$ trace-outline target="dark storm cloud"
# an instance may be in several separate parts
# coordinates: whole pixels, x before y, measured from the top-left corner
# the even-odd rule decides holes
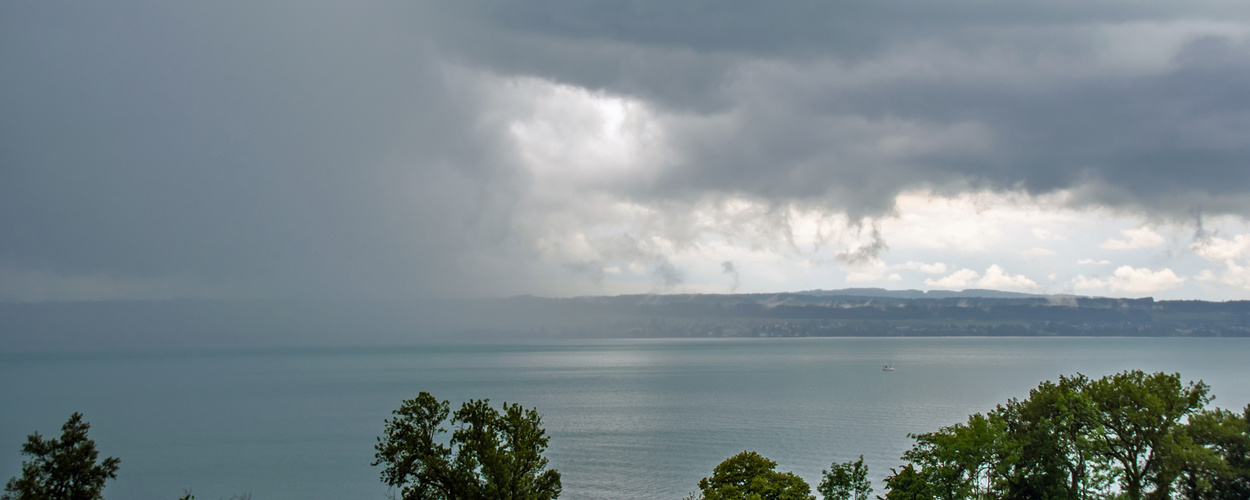
[[[1178,58],[1164,74],[1070,80],[1051,87],[1016,86],[976,81],[899,81],[845,91],[836,89],[799,96],[769,94],[745,96],[735,127],[726,134],[709,137],[692,135],[688,144],[694,160],[670,172],[671,178],[657,184],[676,190],[717,188],[758,194],[768,198],[821,198],[854,214],[887,212],[897,191],[913,187],[1023,189],[1035,194],[1064,189],[1078,189],[1078,205],[1107,205],[1183,217],[1193,209],[1242,214],[1250,213],[1245,196],[1250,178],[1250,48],[1221,41],[1220,49],[1237,54],[1218,65]],[[921,147],[895,153],[869,147],[892,140]]]
[[[733,113],[729,125],[710,132],[695,130],[677,136],[688,161],[636,196],[689,197],[711,190],[746,193],[773,200],[818,199],[858,216],[887,212],[899,189],[1024,189],[1035,194],[1080,188],[1076,203],[1178,214],[1200,209],[1244,214],[1250,123],[1250,46],[1221,36],[1200,36],[1181,47],[1165,68],[1137,73],[1107,68],[1117,62],[1093,60],[1110,40],[1106,29],[1139,23],[1143,28],[1129,44],[1147,44],[1171,23],[1227,23],[1244,30],[1249,16],[1238,2],[1109,2],[1079,5],[1059,2],[788,2],[783,4],[634,2],[525,2],[459,2],[444,12],[453,21],[439,39],[445,50],[493,67],[639,96],[674,112]],[[944,146],[902,155],[881,154],[862,147],[909,127]],[[897,75],[858,85],[846,84],[876,63],[911,53]],[[1046,61],[1065,61],[1095,71],[1068,75],[1063,64],[1048,70]],[[957,74],[966,69],[988,73],[979,79]],[[1035,74],[1011,79],[1018,70]]]
[[[599,1],[570,3],[547,0],[520,3],[488,0],[472,0],[439,5],[431,10],[429,28],[443,51],[459,54],[497,68],[539,74],[586,86],[631,91],[676,107],[709,100],[732,106],[733,100],[716,100],[725,78],[742,60],[765,59],[817,60],[831,58],[853,62],[865,61],[901,46],[937,41],[967,50],[995,44],[1032,58],[1053,49],[1082,50],[1085,40],[1080,28],[1088,25],[1187,20],[1245,21],[1247,15],[1236,1],[1189,2],[1116,2],[1084,3],[1033,1],[1008,3],[979,0],[937,3],[924,1],[854,2],[795,1],[779,4],[703,1],[673,3],[657,0],[618,2]]]
[[[904,189],[1072,191],[1074,203],[1185,218],[1194,213],[1250,215],[1250,46],[1245,42],[1249,14],[1241,2],[783,2],[512,2],[464,1],[343,4],[310,2],[202,3],[10,2],[0,11],[0,273],[50,280],[90,276],[94,288],[114,278],[133,289],[149,278],[167,289],[171,280],[230,296],[336,296],[560,293],[563,289],[534,270],[536,227],[522,219],[568,200],[525,205],[533,183],[500,121],[488,80],[523,76],[639,99],[665,122],[666,144],[678,159],[647,177],[594,184],[603,198],[681,208],[710,198],[739,195],[778,206],[797,202],[860,217],[889,215],[895,195]],[[1140,25],[1144,38],[1177,23],[1194,29],[1162,65],[1123,69],[1096,58],[1112,40],[1101,27]],[[683,273],[661,252],[649,248],[641,260],[662,288],[683,282]],[[582,266],[601,275],[600,259]]]

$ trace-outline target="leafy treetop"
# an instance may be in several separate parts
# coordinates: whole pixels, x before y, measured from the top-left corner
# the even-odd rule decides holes
[[[82,414],[75,412],[62,427],[61,438],[44,440],[38,432],[29,435],[21,453],[32,458],[22,463],[22,476],[10,479],[1,500],[101,500],[106,480],[115,478],[121,460],[115,457],[109,457],[98,463],[99,452],[95,449],[95,442],[86,436],[91,424],[82,420]]]
[[[452,415],[447,401],[439,401],[425,391],[416,398],[404,401],[386,422],[385,435],[377,439],[375,466],[384,466],[381,476],[386,485],[399,489],[402,500],[458,500],[462,499],[545,500],[557,498],[561,491],[560,474],[555,470],[546,468],[549,461],[542,456],[549,442],[537,411],[505,403],[502,412],[491,407],[488,400],[473,400],[466,402]],[[445,421],[456,428],[449,440],[445,440]]]
[[[704,500],[814,500],[810,487],[804,480],[790,472],[777,472],[775,468],[777,464],[753,451],[745,451],[727,459],[715,467],[711,477],[704,478],[698,483]]]

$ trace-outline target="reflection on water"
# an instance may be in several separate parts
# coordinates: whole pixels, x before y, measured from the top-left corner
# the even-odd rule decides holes
[[[204,499],[251,491],[255,499],[383,498],[386,492],[370,463],[382,422],[401,400],[424,390],[455,404],[473,397],[537,406],[552,437],[548,457],[564,477],[565,498],[680,498],[720,461],[744,449],[757,450],[816,485],[821,468],[862,454],[878,481],[910,444],[907,433],[930,431],[1025,394],[1041,380],[1079,372],[1095,377],[1127,369],[1178,371],[1187,379],[1203,379],[1213,386],[1217,406],[1239,408],[1250,401],[1248,339],[890,339],[612,340],[386,348],[142,354],[9,356],[0,358],[0,399],[13,406],[0,413],[0,476],[18,474],[20,442],[34,429],[51,435],[72,411],[84,411],[102,452],[123,458],[119,478],[105,490],[113,498],[176,498],[187,487]],[[882,372],[883,364],[894,365],[898,371]]]

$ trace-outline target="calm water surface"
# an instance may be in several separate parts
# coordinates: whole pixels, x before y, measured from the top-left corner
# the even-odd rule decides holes
[[[122,458],[119,477],[106,488],[107,498],[178,498],[187,487],[203,500],[250,492],[253,499],[383,499],[387,493],[372,462],[374,442],[391,410],[423,390],[457,405],[468,398],[489,398],[538,408],[552,441],[547,455],[562,474],[566,498],[681,498],[722,459],[746,449],[757,451],[816,485],[822,468],[863,455],[876,481],[885,476],[911,442],[906,433],[931,431],[1026,393],[1042,380],[1079,372],[1095,377],[1128,369],[1180,372],[1184,378],[1208,382],[1217,398],[1213,405],[1239,409],[1250,401],[1250,339],[888,339],[614,340],[352,349],[145,353],[0,355],[0,481],[20,473],[20,443],[34,430],[53,437],[72,411],[84,412],[101,452]],[[898,371],[882,372],[883,364],[895,365]]]

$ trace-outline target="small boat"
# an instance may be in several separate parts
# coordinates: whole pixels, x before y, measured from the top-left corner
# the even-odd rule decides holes
[[[889,365],[883,365],[882,371],[895,371],[895,369],[893,366]]]

